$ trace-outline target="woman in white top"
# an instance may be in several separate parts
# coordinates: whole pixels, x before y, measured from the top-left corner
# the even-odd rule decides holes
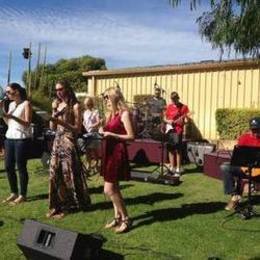
[[[3,202],[8,204],[9,202],[13,205],[20,204],[26,200],[28,182],[27,161],[27,153],[28,149],[29,141],[31,137],[31,132],[30,127],[32,116],[32,110],[30,102],[28,101],[25,89],[21,87],[18,83],[10,83],[6,88],[6,94],[8,98],[11,102],[7,113],[5,111],[3,114],[3,118],[7,125],[8,129],[6,133],[5,148],[5,166],[10,187],[11,193]],[[16,163],[19,172],[20,192],[18,190],[17,176],[15,170],[15,165]],[[1,105],[3,108],[3,101]]]
[[[98,110],[94,108],[94,101],[92,97],[86,97],[85,101],[84,99],[84,104],[85,110],[83,114],[83,125],[88,135],[87,142],[87,144],[85,148],[86,150],[86,155],[87,161],[89,166],[91,166],[91,162],[92,158],[95,162],[97,162],[98,156],[98,150],[97,150],[100,143],[98,139],[98,127],[100,123],[100,119]]]

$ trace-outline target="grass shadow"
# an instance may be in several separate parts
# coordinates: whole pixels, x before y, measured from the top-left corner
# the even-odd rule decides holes
[[[124,201],[127,206],[140,204],[144,204],[153,205],[154,203],[166,200],[170,200],[179,198],[183,196],[183,194],[181,193],[163,193],[155,192],[157,193],[153,193],[146,195],[132,198],[128,198],[124,199]],[[106,202],[101,202],[93,204],[90,206],[90,210],[104,210],[109,209],[113,207],[111,202],[109,201],[104,201]]]
[[[203,173],[203,167],[194,166],[193,168],[187,168],[189,169],[185,168],[185,170],[183,174],[184,175],[198,173]]]
[[[48,194],[39,194],[37,195],[31,196],[27,198],[27,201],[30,202],[39,200],[43,200],[48,199]]]
[[[203,203],[200,203],[184,204],[179,208],[171,208],[159,209],[147,212],[141,215],[137,216],[133,218],[132,217],[133,221],[138,222],[132,227],[135,228],[146,225],[150,225],[155,222],[161,222],[174,220],[183,218],[196,214],[210,214],[224,209],[225,203],[221,202],[211,202],[205,203],[207,202]]]
[[[99,258],[99,259],[108,260],[123,260],[125,257],[122,255],[108,250],[102,249],[101,248],[99,255],[98,254]]]
[[[102,194],[103,192],[104,186],[103,185],[96,187],[92,187],[88,188],[90,195],[93,194]],[[126,189],[131,187],[135,185],[131,184],[123,184],[125,185],[120,185],[120,190]]]

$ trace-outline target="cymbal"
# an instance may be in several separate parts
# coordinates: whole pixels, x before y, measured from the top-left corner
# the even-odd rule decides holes
[[[147,108],[150,106],[148,104],[144,103],[135,103],[135,107],[138,108]]]

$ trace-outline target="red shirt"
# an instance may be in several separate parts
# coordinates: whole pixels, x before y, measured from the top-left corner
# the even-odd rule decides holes
[[[182,104],[178,106],[177,106],[174,104],[169,104],[166,109],[165,115],[167,120],[176,120],[181,117],[184,119],[184,115],[186,115],[189,113],[189,109],[187,105]],[[185,120],[178,120],[173,124],[174,128],[174,131],[179,134],[183,133],[184,121]]]
[[[253,146],[260,147],[260,140],[259,136],[258,139],[254,134],[253,136],[252,132],[248,132],[246,133],[241,135],[238,140],[238,145],[245,146]]]

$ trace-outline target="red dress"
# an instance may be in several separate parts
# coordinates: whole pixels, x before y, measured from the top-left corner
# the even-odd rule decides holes
[[[103,149],[102,172],[101,172],[103,176],[105,181],[113,183],[122,180],[129,180],[130,176],[130,171],[129,167],[128,154],[127,150],[126,141],[118,139],[111,137],[105,138]],[[121,120],[121,114],[119,113],[109,120],[104,128],[104,131],[108,131],[117,134],[126,134],[126,130]]]

